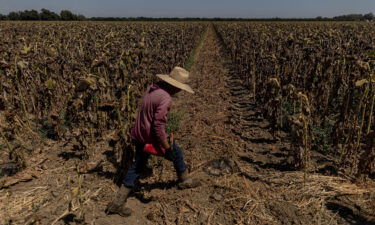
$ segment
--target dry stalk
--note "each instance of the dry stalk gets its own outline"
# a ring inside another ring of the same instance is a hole
[[[50,224],[53,225],[55,224],[64,217],[69,214],[76,211],[76,210],[80,209],[81,206],[80,205],[78,206],[72,206],[72,208],[71,209],[67,209]],[[98,193],[103,189],[101,188],[100,188],[95,192],[83,202],[83,205],[85,205],[89,203],[92,197],[94,197],[98,195]],[[81,195],[83,196],[83,198],[87,196],[90,192],[90,190],[88,190],[85,194]]]
[[[1,129],[0,131],[0,135],[3,140],[5,143],[8,149],[9,153],[10,153],[14,150],[13,149],[10,144],[6,137],[4,135]]]

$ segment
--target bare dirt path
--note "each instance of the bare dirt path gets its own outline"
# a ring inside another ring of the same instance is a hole
[[[141,185],[127,203],[134,211],[133,215],[127,218],[123,218],[117,215],[104,215],[104,208],[114,195],[117,188],[113,181],[115,169],[109,162],[114,153],[106,142],[97,143],[93,148],[92,155],[106,159],[101,168],[91,173],[81,176],[80,194],[76,195],[80,182],[75,167],[83,160],[68,148],[72,144],[68,141],[56,143],[52,142],[41,150],[34,167],[26,173],[33,172],[35,176],[30,178],[29,182],[21,183],[0,192],[0,224],[149,224],[323,224],[373,224],[374,218],[374,191],[353,184],[342,178],[313,173],[305,177],[303,172],[293,171],[288,163],[289,144],[283,136],[277,139],[270,134],[267,120],[262,118],[242,81],[231,70],[231,63],[225,56],[225,51],[214,29],[210,27],[198,52],[191,74],[191,85],[197,94],[180,93],[173,102],[172,110],[182,110],[184,115],[176,139],[183,149],[191,173],[203,181],[201,187],[185,190],[178,190],[175,184],[176,177],[171,163],[156,157],[152,158],[150,166],[154,168],[152,177],[141,180]],[[81,208],[85,216],[83,222],[78,219]]]

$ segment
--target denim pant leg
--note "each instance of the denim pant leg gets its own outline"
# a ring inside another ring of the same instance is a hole
[[[143,149],[144,145],[142,144],[137,144],[136,149],[135,160],[134,162],[128,170],[123,180],[123,185],[124,183],[125,187],[132,188],[134,187],[140,176],[147,164],[147,162],[149,158],[149,154],[143,152]]]
[[[166,152],[165,157],[168,160],[173,162],[174,166],[175,169],[177,173],[181,173],[185,171],[186,169],[186,165],[184,160],[184,156],[182,151],[180,147],[177,145],[175,141],[174,140],[172,151],[170,152]]]

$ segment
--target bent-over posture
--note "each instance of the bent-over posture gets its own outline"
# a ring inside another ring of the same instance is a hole
[[[141,107],[131,133],[136,149],[134,163],[131,165],[124,178],[122,184],[113,201],[109,203],[106,210],[107,214],[118,214],[122,216],[129,216],[132,210],[124,206],[129,195],[136,184],[140,176],[146,167],[150,154],[161,156],[168,160],[172,161],[177,174],[180,188],[191,188],[199,185],[199,181],[188,176],[184,159],[183,153],[180,148],[173,139],[173,135],[168,135],[165,130],[167,119],[167,114],[170,109],[172,101],[172,96],[182,90],[186,91],[193,94],[194,92],[187,83],[189,78],[189,73],[184,69],[176,66],[169,75],[156,75],[163,81],[150,85],[147,89],[143,97]]]

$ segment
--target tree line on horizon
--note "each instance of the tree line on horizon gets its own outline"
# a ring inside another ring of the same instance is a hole
[[[305,18],[280,18],[276,17],[272,18],[201,18],[197,17],[191,18],[179,18],[175,17],[169,18],[162,18],[140,17],[95,17],[87,18],[81,14],[75,14],[68,10],[62,10],[59,14],[44,8],[39,11],[32,9],[33,10],[15,11],[11,12],[7,15],[0,14],[0,20],[24,20],[57,21],[82,21],[86,20],[99,21],[375,21],[375,17],[373,13],[363,14],[350,14],[332,17],[332,18],[327,17]]]
[[[68,10],[63,10],[58,14],[52,11],[42,8],[39,13],[37,10],[31,9],[33,10],[15,11],[11,12],[7,15],[4,15],[0,14],[0,20],[33,20],[38,21],[36,20],[47,21],[80,21],[87,20],[87,18],[83,15],[79,14],[75,14]]]

